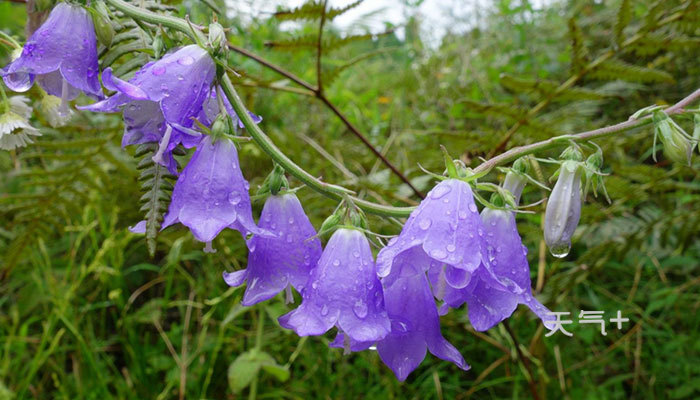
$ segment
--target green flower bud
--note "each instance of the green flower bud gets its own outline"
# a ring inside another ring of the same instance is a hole
[[[561,154],[559,158],[563,160],[583,161],[583,156],[581,152],[579,147],[575,145],[570,145],[572,146],[567,147]]]
[[[115,33],[110,21],[108,11],[105,5],[100,1],[98,1],[89,9],[95,29],[96,35],[100,43],[106,47],[110,47]]]
[[[229,128],[227,119],[225,115],[219,114],[216,118],[211,127],[211,134],[214,139],[219,138],[224,135],[229,133]]]
[[[337,213],[335,213],[326,218],[326,219],[322,224],[318,235],[322,235],[333,231],[341,224],[342,220],[341,216]]]
[[[664,153],[666,157],[674,162],[682,164],[690,165],[693,148],[693,144],[689,139],[689,135],[669,117],[662,110],[654,113],[653,118],[655,126],[655,135],[658,135],[664,146]]]
[[[164,51],[165,47],[164,40],[160,32],[158,32],[154,38],[151,46],[154,52],[154,58],[159,59],[162,55]]]
[[[215,54],[221,54],[226,46],[226,34],[224,29],[218,22],[212,22],[209,26],[208,42]]]
[[[513,164],[512,169],[517,172],[518,172],[525,174],[529,174],[530,164],[524,157],[521,157],[516,160]]]
[[[697,146],[700,152],[700,143],[699,145],[700,139],[700,113],[695,113],[694,116],[694,130],[693,132],[694,146]]]

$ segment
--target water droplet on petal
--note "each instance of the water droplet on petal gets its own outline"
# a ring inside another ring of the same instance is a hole
[[[320,311],[322,316],[324,316],[328,315],[329,311],[328,306],[324,304],[322,307],[321,311]]]
[[[456,246],[453,244],[448,244],[446,247],[447,251],[450,252],[454,252],[456,250]]]
[[[465,211],[461,210],[462,211],[459,211],[458,215],[459,219],[463,219],[462,220],[467,218],[467,213]]]
[[[162,75],[166,72],[166,68],[163,66],[157,66],[153,68],[152,67],[151,73],[156,76],[158,76]]]
[[[337,259],[335,259],[332,264],[334,265],[332,266],[336,266],[336,267],[340,265],[340,261]]]
[[[472,213],[476,213],[478,211],[476,205],[473,203],[469,205],[469,209]]]
[[[447,256],[446,252],[440,249],[433,249],[435,250],[431,250],[430,254],[432,258],[433,257],[438,259],[442,259],[446,257]]]
[[[190,65],[194,63],[194,58],[190,56],[184,56],[178,60],[178,64],[183,65]]]
[[[368,313],[368,307],[366,303],[360,299],[358,299],[355,303],[353,307],[353,311],[358,318],[362,319],[366,317]]]
[[[451,191],[451,187],[447,185],[438,185],[431,191],[430,196],[434,199],[438,199],[442,197]]]
[[[239,204],[241,200],[241,196],[240,195],[237,191],[234,191],[230,193],[228,197],[228,201],[233,205],[235,205]]]
[[[430,219],[424,218],[419,222],[419,226],[422,230],[426,230],[431,226],[432,222]]]

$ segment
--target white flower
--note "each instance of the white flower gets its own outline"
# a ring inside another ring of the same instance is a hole
[[[54,128],[64,126],[70,120],[74,113],[68,108],[62,107],[62,101],[59,97],[46,94],[39,103],[39,107],[42,111],[49,124]]]
[[[0,115],[0,149],[5,150],[11,150],[16,148],[25,146],[30,143],[34,143],[29,136],[41,136],[38,130],[31,126],[28,121],[32,111],[31,107],[27,105],[28,99],[22,96],[16,96],[9,98],[8,102],[9,108],[6,112]]]

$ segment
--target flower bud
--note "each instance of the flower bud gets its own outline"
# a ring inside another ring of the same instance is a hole
[[[524,174],[519,172],[515,172],[515,163],[513,170],[507,173],[503,184],[503,188],[508,191],[513,195],[515,205],[518,204],[523,190],[527,182],[527,179]]]
[[[226,35],[223,27],[219,23],[215,22],[209,25],[208,43],[213,49],[215,54],[219,54],[223,51],[226,46]]]
[[[338,213],[334,213],[328,217],[323,222],[319,231],[319,236],[324,234],[335,230],[341,223],[342,218]]]
[[[669,117],[663,111],[654,113],[653,119],[655,124],[655,135],[659,135],[659,138],[664,146],[664,153],[668,159],[681,164],[690,165],[693,147],[692,143],[689,139],[689,135]]]
[[[214,138],[219,138],[228,133],[229,133],[229,128],[227,118],[223,114],[219,114],[216,118],[212,125],[211,129],[211,133]]]
[[[582,169],[578,161],[567,160],[562,163],[559,172],[559,176],[548,201],[545,216],[544,234],[546,243],[550,250],[551,254],[558,258],[562,258],[568,255],[571,245],[571,238],[579,222],[581,209],[581,193],[580,193]]]
[[[110,47],[115,33],[109,18],[107,9],[103,2],[98,1],[89,9],[93,22],[96,35],[100,43],[106,47]]]
[[[583,157],[583,156],[580,149],[577,145],[572,145],[568,147],[567,147],[561,154],[559,158],[563,160],[565,160],[582,161]]]

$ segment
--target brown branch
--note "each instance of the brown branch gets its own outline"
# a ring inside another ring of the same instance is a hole
[[[318,37],[317,42],[316,69],[317,75],[317,90],[319,93],[323,93],[322,74],[322,60],[323,44],[322,39],[323,35],[323,31],[326,19],[327,0],[324,0],[323,5],[319,27]]]
[[[371,152],[381,160],[384,165],[388,168],[407,185],[408,185],[419,198],[423,199],[426,196],[412,184],[409,179],[390,162],[379,150],[374,147],[364,134],[361,133],[359,129],[352,124],[349,120],[326,96],[323,91],[307,82],[283,68],[245,49],[228,42],[228,46],[231,50],[255,61],[265,67],[290,80],[308,90],[314,93],[315,97],[323,103],[336,115],[352,134],[356,136]]]

